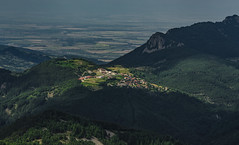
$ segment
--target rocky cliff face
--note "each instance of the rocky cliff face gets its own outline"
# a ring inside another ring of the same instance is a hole
[[[154,34],[153,34],[149,40],[147,41],[146,46],[146,47],[143,51],[143,53],[152,53],[166,48],[165,43],[164,34],[165,36],[165,34],[158,32]]]
[[[159,32],[155,32],[157,33],[153,34],[147,42],[144,49],[143,49],[142,53],[145,54],[143,53],[148,53],[148,54],[162,50],[167,48],[174,47],[180,47],[184,46],[184,43],[180,42],[177,42],[173,40],[166,38],[166,34]]]
[[[235,24],[239,25],[239,16],[237,15],[232,15],[234,16],[230,16],[226,17],[224,21],[222,22],[225,24]]]

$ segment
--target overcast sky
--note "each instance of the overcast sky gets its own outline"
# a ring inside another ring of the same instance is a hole
[[[195,19],[204,21],[205,20],[221,20],[226,16],[235,14],[239,14],[239,0],[0,0],[0,13],[8,13],[21,15],[39,13],[43,13],[51,15],[80,15],[96,17],[99,15],[109,16],[116,15],[134,15],[148,17],[146,16],[151,16],[164,19],[174,19],[178,18],[187,19],[193,18]]]

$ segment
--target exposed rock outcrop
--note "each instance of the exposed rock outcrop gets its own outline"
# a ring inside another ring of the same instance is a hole
[[[143,53],[153,53],[153,52],[161,50],[165,48],[166,47],[165,45],[165,41],[164,36],[165,34],[158,32],[156,33],[150,37],[151,38],[147,41],[146,46],[146,47],[143,51]]]
[[[223,20],[223,23],[226,24],[238,24],[239,26],[239,16],[237,15],[232,15],[234,16],[229,16],[224,19],[226,20]]]

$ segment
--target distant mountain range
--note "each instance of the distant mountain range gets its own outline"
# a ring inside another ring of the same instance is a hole
[[[51,59],[51,57],[43,53],[36,51],[23,48],[15,47],[10,46],[0,45],[0,68],[4,68],[13,71],[22,71],[32,67],[33,66],[40,63],[41,62]]]
[[[0,68],[1,68],[16,72],[22,72],[40,63],[50,59],[59,57],[63,58],[76,58],[80,56],[72,55],[63,55],[59,56],[57,55],[53,55],[49,54],[34,50],[27,49],[25,48],[9,46],[4,45],[0,45]],[[80,57],[86,59],[98,64],[102,64],[104,63],[96,59],[87,58],[85,57]]]

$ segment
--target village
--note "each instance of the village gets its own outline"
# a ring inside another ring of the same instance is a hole
[[[107,69],[99,68],[97,70],[91,71],[89,70],[83,73],[81,77],[78,79],[83,82],[88,79],[93,78],[97,78],[101,79],[102,78],[107,78],[109,79],[116,75],[116,73],[111,71],[105,70]],[[88,75],[85,75],[86,74]]]
[[[83,73],[81,77],[78,78],[79,82],[80,80],[84,86],[94,86],[104,83],[108,86],[114,87],[113,86],[119,87],[136,88],[155,90],[160,91],[167,91],[168,89],[167,87],[157,86],[159,85],[149,83],[142,79],[136,77],[124,68],[111,67],[112,68],[105,69],[103,68],[99,68],[96,70],[91,71],[89,70]],[[112,80],[114,81],[109,81]]]

